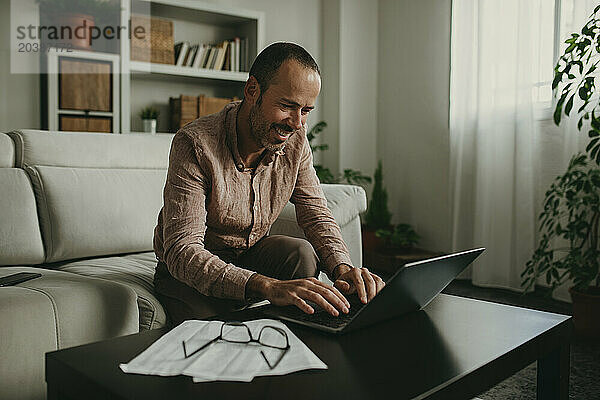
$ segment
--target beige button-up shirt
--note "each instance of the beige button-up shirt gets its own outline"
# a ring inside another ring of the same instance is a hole
[[[198,119],[182,128],[175,136],[171,146],[168,173],[164,191],[164,205],[160,212],[154,234],[154,249],[158,260],[165,263],[171,275],[207,296],[244,300],[246,283],[254,272],[225,262],[212,252],[230,249],[242,251],[251,247],[266,234],[289,200],[295,205],[297,221],[329,274],[340,263],[352,265],[348,250],[341,236],[340,229],[329,210],[313,166],[312,152],[305,134],[294,134],[289,138],[283,151],[273,152],[267,151],[255,170],[245,169],[238,152],[237,141],[236,118],[241,102],[234,102],[226,106],[221,112]]]

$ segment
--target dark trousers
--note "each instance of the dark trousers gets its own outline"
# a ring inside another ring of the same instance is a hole
[[[283,280],[312,277],[317,276],[319,260],[311,244],[307,240],[281,235],[265,236],[251,248],[243,252],[235,251],[212,252],[224,261],[259,273],[271,277]],[[159,262],[157,266],[154,278],[155,290],[158,298],[164,307],[172,324],[177,325],[186,319],[203,319],[242,308],[247,304],[241,301],[209,297],[201,294],[195,289],[183,283],[172,277],[167,269],[166,264]]]

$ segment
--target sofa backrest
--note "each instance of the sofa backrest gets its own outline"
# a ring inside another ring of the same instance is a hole
[[[8,135],[0,133],[0,189],[3,194],[0,198],[0,266],[13,265],[30,265],[44,262],[44,249],[38,219],[34,194],[29,178],[23,170],[15,167],[15,158],[14,143]]]
[[[31,180],[34,190],[45,251],[45,262],[51,262],[104,255],[147,251],[152,250],[152,236],[158,213],[162,205],[162,194],[168,166],[168,155],[173,135],[159,135],[129,134],[125,135],[22,130],[9,133],[15,144],[15,165],[26,171]]]

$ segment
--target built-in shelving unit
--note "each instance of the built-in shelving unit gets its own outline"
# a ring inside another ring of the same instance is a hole
[[[158,132],[169,132],[169,98],[182,95],[193,96],[201,95],[227,98],[242,97],[244,83],[248,77],[248,72],[243,70],[243,63],[237,68],[230,70],[224,62],[222,70],[153,62],[151,55],[146,62],[131,58],[132,16],[137,21],[150,21],[153,17],[162,20],[156,25],[172,27],[172,40],[159,41],[163,49],[172,49],[177,42],[187,42],[194,44],[216,45],[225,41],[239,40],[244,43],[243,50],[250,63],[264,46],[264,13],[194,0],[121,0],[120,13],[114,23],[125,29],[119,41],[107,41],[105,47],[96,47],[83,50],[65,49],[53,50],[41,59],[42,67],[47,73],[47,84],[43,82],[42,119],[49,129],[62,129],[67,121],[73,129],[94,123],[93,128],[118,133],[142,131],[142,122],[138,112],[145,107],[152,106],[159,110]],[[109,69],[110,83],[92,76],[89,80],[67,77],[79,85],[73,84],[69,87],[71,92],[61,98],[61,90],[65,91],[61,82],[61,65],[66,59],[88,60],[85,62],[109,65],[102,68],[102,73]],[[102,102],[102,107],[95,107],[98,100],[93,97],[101,88],[105,94],[109,89],[111,98]],[[70,107],[61,107],[63,100],[77,97],[80,103]],[[140,57],[140,47],[136,47],[136,58]],[[161,30],[162,38],[171,36]],[[141,48],[148,53],[151,46]]]
[[[141,121],[137,115],[140,109],[152,105],[160,110],[158,131],[166,131],[165,121],[168,121],[168,100],[181,94],[218,96],[223,97],[242,97],[243,84],[247,79],[249,73],[179,66],[130,60],[130,40],[122,40],[120,45],[121,79],[121,134],[141,130]],[[253,59],[264,46],[264,13],[198,1],[180,0],[121,0],[121,26],[128,26],[132,14],[163,18],[173,21],[174,35],[174,42],[187,41],[191,43],[216,43],[236,37],[248,39],[249,56]]]

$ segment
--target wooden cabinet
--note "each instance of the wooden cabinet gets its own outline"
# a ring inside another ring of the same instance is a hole
[[[46,67],[47,71],[45,92],[46,108],[45,126],[50,130],[94,132],[120,132],[120,92],[119,55],[80,50],[50,49],[46,57]]]
[[[64,110],[99,111],[112,112],[112,81],[113,77],[119,78],[117,74],[113,75],[112,67],[112,63],[106,61],[96,60],[89,60],[78,58],[73,58],[66,56],[61,56],[58,61],[59,73],[59,109]]]
[[[64,131],[87,132],[103,132],[107,133],[112,131],[112,122],[110,117],[93,117],[61,115],[59,122],[59,130]]]

